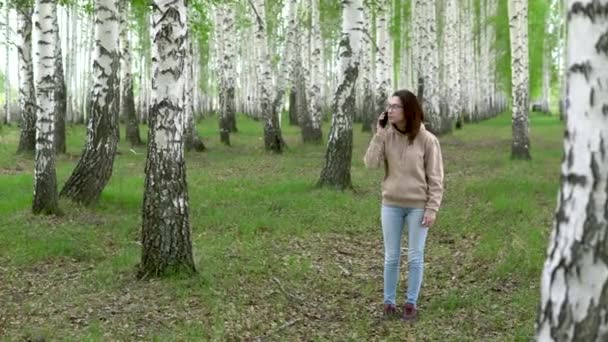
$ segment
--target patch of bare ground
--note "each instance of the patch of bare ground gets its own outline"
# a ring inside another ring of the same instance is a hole
[[[1,167],[0,170],[0,176],[11,176],[18,175],[24,173],[30,172],[33,170],[28,170],[27,166],[23,163],[17,163],[17,164],[11,167]]]
[[[383,274],[383,250],[380,232],[376,234],[355,235],[341,234],[316,234],[307,239],[295,238],[285,243],[289,248],[277,253],[278,261],[298,255],[300,262],[309,261],[311,269],[300,279],[294,279],[287,266],[259,283],[243,283],[228,292],[227,297],[235,299],[233,307],[223,313],[227,315],[225,331],[230,340],[340,340],[353,335],[353,328],[366,326],[365,340],[379,341],[389,336],[394,336],[395,329],[404,329],[402,322],[382,320]],[[484,280],[483,273],[487,271],[489,266],[475,262],[470,252],[478,241],[476,236],[464,237],[459,240],[451,239],[438,232],[428,240],[426,279],[420,304],[421,311],[432,310],[434,300],[455,292],[466,292],[472,286],[481,286],[489,292],[503,289],[492,289],[493,284]],[[426,329],[436,329],[438,325],[456,331],[461,323],[457,315],[440,323],[422,320],[414,332],[422,332]],[[398,297],[403,298],[407,275],[407,247],[405,243],[402,247],[401,277]],[[404,339],[416,340],[414,335],[406,335]],[[480,336],[484,336],[483,327],[479,326]],[[482,316],[483,307],[475,312]]]
[[[99,287],[91,283],[92,279],[91,275],[97,265],[66,259],[61,259],[18,270],[3,269],[0,275],[0,304],[0,333],[9,340],[49,340],[70,338],[70,336],[54,336],[52,331],[71,332],[71,338],[80,338],[87,327],[94,325],[104,332],[103,339],[145,340],[151,332],[163,327],[170,329],[178,325],[186,325],[199,322],[210,315],[197,296],[193,295],[178,300],[171,295],[162,281],[137,281],[132,274],[117,274],[112,287]]]

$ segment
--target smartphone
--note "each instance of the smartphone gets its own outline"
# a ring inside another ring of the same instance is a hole
[[[380,126],[384,128],[385,128],[388,122],[388,112],[384,111],[379,115],[384,117],[379,121]]]

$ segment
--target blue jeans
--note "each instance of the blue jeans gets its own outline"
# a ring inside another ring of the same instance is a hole
[[[401,237],[405,222],[407,221],[408,231],[408,285],[406,302],[416,304],[421,287],[423,277],[424,265],[424,249],[428,228],[422,226],[422,222],[424,211],[422,208],[405,208],[387,205],[382,205],[381,216],[385,252],[384,271],[384,304],[396,304],[396,291],[399,275]]]

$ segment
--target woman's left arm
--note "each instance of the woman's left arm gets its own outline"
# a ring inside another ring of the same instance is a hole
[[[427,203],[426,201],[423,223],[424,226],[430,227],[434,222],[442,200],[443,194],[443,179],[444,175],[443,170],[443,166],[441,150],[439,142],[437,138],[433,136],[432,138],[427,141],[425,148],[425,169],[427,184]]]

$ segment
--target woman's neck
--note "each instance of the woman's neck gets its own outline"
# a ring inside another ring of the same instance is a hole
[[[406,128],[406,123],[404,122],[399,122],[394,124],[397,129],[402,132],[405,132]]]

